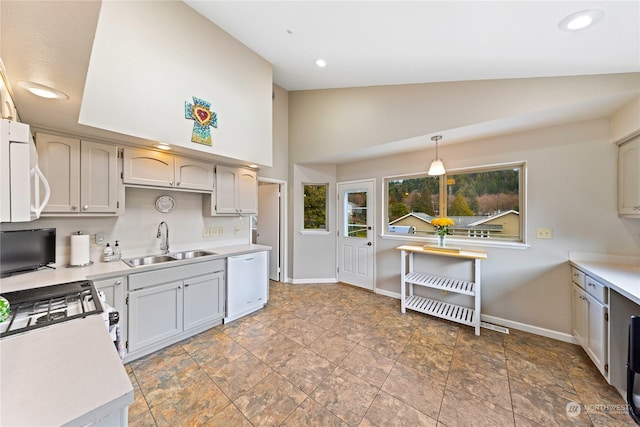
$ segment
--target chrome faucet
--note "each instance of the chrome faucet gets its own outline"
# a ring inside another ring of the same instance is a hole
[[[169,253],[169,229],[168,225],[165,221],[161,221],[158,227],[157,234],[157,238],[161,238],[162,236],[162,225],[164,224],[165,228],[165,232],[164,239],[161,243],[161,244],[160,248],[164,255]]]

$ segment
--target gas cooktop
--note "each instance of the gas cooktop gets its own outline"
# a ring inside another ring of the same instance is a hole
[[[93,283],[89,280],[83,280],[12,292],[1,294],[10,302],[10,315],[8,319],[0,324],[0,338],[28,331],[46,326],[103,312],[103,308]]]

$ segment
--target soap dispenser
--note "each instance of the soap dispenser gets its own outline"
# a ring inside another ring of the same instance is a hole
[[[107,243],[104,249],[103,254],[103,260],[104,262],[108,262],[112,261],[113,257],[113,250],[110,245],[111,244]]]

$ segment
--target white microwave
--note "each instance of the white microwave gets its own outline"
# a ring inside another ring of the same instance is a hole
[[[10,120],[0,119],[0,222],[26,222],[38,219],[49,199],[50,189],[47,181],[38,166],[38,158],[33,139],[28,125]],[[44,197],[40,197],[40,185],[44,188]]]

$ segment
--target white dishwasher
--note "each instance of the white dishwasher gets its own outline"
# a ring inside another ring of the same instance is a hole
[[[268,299],[268,251],[261,251],[242,255],[227,257],[227,299],[226,316],[223,322],[227,323],[237,319],[264,307]]]

